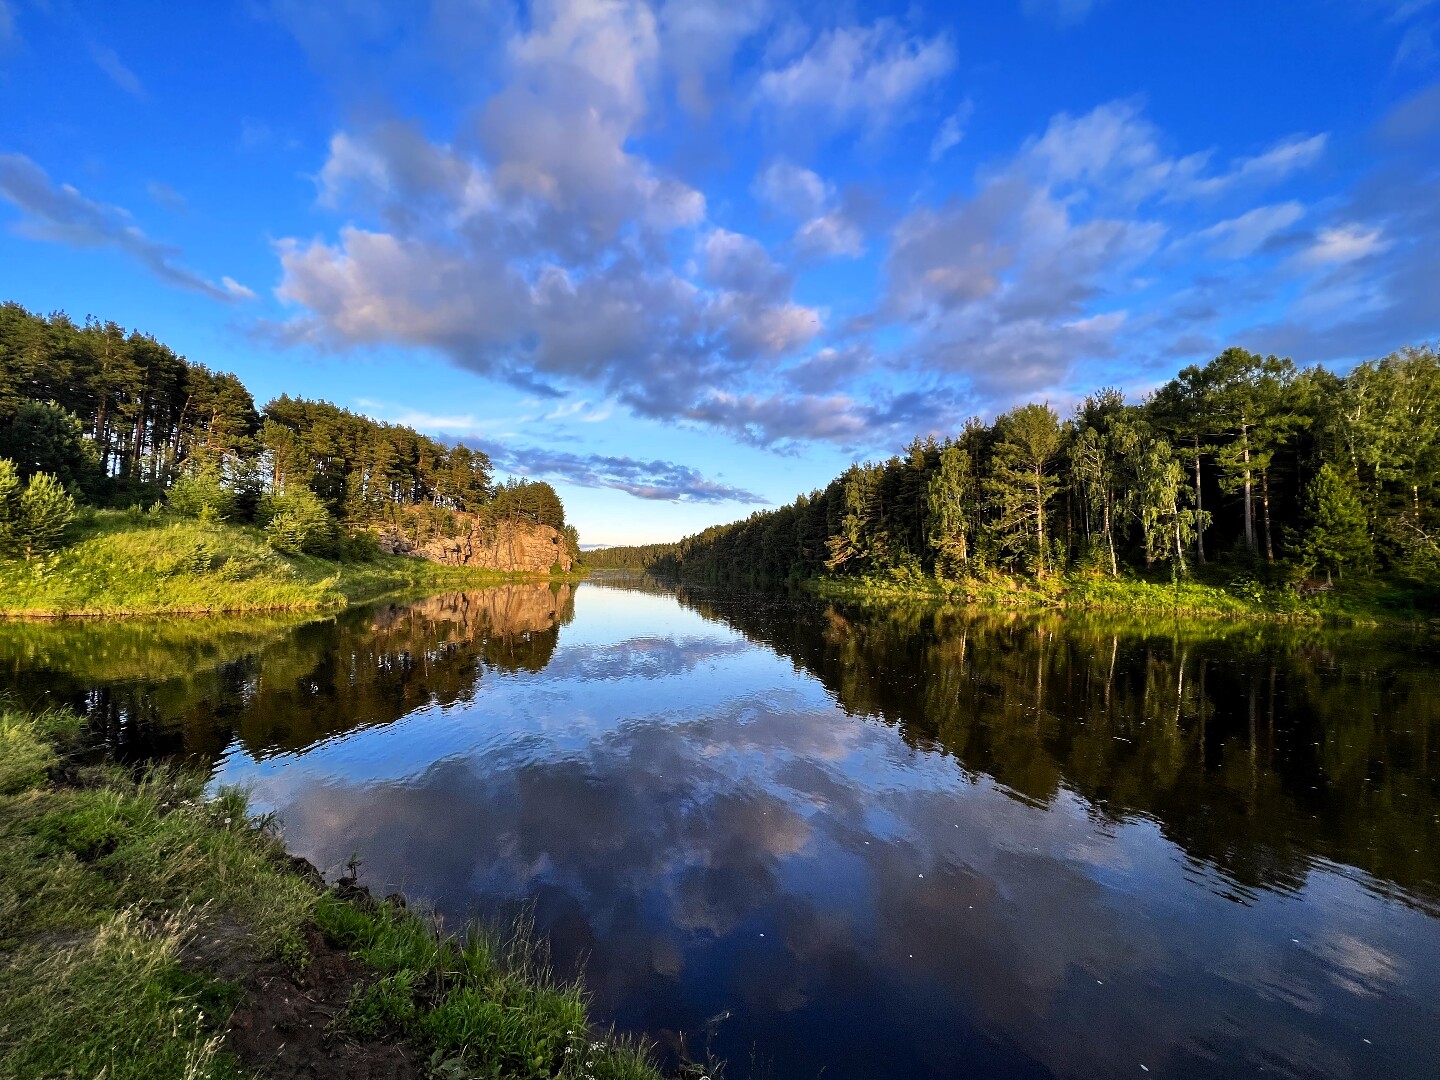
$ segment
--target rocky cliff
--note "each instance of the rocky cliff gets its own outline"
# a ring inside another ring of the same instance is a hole
[[[380,548],[389,553],[407,555],[449,565],[474,567],[507,572],[528,572],[549,573],[558,562],[561,571],[568,572],[572,567],[572,560],[560,533],[552,527],[528,522],[505,522],[486,524],[472,518],[464,518],[458,536],[437,538],[418,545],[396,532],[382,534],[379,539]]]

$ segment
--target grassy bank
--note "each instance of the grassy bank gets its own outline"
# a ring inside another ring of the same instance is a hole
[[[242,795],[231,791],[206,800],[201,777],[162,769],[140,775],[68,759],[81,726],[71,715],[0,713],[0,1075],[17,1078],[105,1076],[106,1080],[356,1075],[474,1077],[659,1078],[641,1051],[590,1029],[580,988],[552,980],[525,935],[438,937],[429,922],[394,902],[378,903],[350,883],[325,891],[307,867],[294,865],[265,823],[250,818]]]
[[[516,579],[515,575],[435,564],[421,559],[382,555],[358,561],[336,561],[302,555],[284,555],[269,548],[259,528],[186,519],[157,519],[125,512],[100,512],[72,529],[71,542],[49,558],[32,562],[0,560],[0,613],[19,616],[183,614],[314,611],[333,610],[395,592],[475,587]]]
[[[868,576],[818,578],[805,583],[805,589],[827,598],[935,598],[979,606],[1024,609],[1048,609],[1166,615],[1200,618],[1255,618],[1281,621],[1374,624],[1429,621],[1436,617],[1434,590],[1415,582],[1378,578],[1338,581],[1330,592],[1303,598],[1289,585],[1267,585],[1246,574],[1215,571],[1206,579],[1189,579],[1174,583],[1095,575],[1055,575],[1043,580],[999,575],[959,582],[939,582],[931,578]]]

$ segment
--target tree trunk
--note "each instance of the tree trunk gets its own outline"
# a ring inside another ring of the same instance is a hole
[[[1195,505],[1197,517],[1196,526],[1196,543],[1198,564],[1204,565],[1206,560],[1203,542],[1204,523],[1201,514],[1203,509],[1202,502],[1201,479],[1201,454],[1198,433],[1194,438]]]
[[[1118,577],[1118,565],[1111,525],[1109,492],[1106,492],[1103,513],[1104,528],[1110,560],[1112,577]]]
[[[1044,577],[1046,573],[1045,546],[1045,522],[1043,492],[1040,473],[1037,469],[1035,486],[1036,504],[1037,544],[1037,564],[1039,572],[1039,576]]]
[[[1260,472],[1262,497],[1261,495],[1266,557],[1268,561],[1273,561],[1274,557],[1271,529],[1270,514],[1270,506],[1268,486],[1268,468]]]
[[[1258,553],[1254,524],[1252,487],[1253,483],[1250,465],[1250,453],[1248,441],[1248,425],[1242,420],[1241,424],[1242,458],[1244,464],[1243,477],[1244,501],[1244,532],[1247,549],[1253,554]]]

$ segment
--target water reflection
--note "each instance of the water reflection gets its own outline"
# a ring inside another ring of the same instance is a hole
[[[370,881],[427,898],[452,920],[533,906],[563,968],[582,959],[604,1016],[667,1041],[712,1033],[735,1078],[756,1075],[837,1077],[1168,1074],[1431,1075],[1439,1054],[1440,958],[1436,677],[1428,644],[1369,634],[986,616],[946,608],[856,608],[778,599],[670,592],[645,586],[461,595],[295,627],[264,627],[216,648],[211,669],[138,682],[133,657],[109,679],[98,660],[65,665],[62,650],[14,643],[34,631],[0,626],[0,658],[25,681],[89,703],[101,728],[126,747],[163,746],[213,761],[220,779],[253,784],[262,803],[281,811],[292,847],[333,869],[358,850]]]

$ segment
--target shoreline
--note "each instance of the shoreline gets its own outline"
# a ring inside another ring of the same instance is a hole
[[[398,1080],[477,1066],[500,1075],[527,1075],[537,1066],[558,1077],[577,1065],[596,1080],[661,1080],[647,1045],[591,1024],[584,988],[553,977],[540,944],[523,924],[498,933],[475,925],[450,934],[434,919],[412,911],[399,893],[379,901],[357,878],[356,865],[330,886],[313,864],[287,852],[270,819],[253,817],[242,793],[228,788],[207,796],[204,776],[160,766],[136,771],[108,763],[87,763],[80,717],[62,711],[38,714],[6,711],[0,713],[0,900],[8,916],[0,935],[0,1069],[6,1075],[99,1075],[125,1080],[164,1075],[227,1080],[256,1075],[346,1078],[360,1070]],[[510,1018],[502,1030],[490,1023],[497,1011]]]
[[[1403,586],[1391,581],[1366,582],[1373,588],[1367,596],[1344,592],[1307,599],[1284,587],[1263,589],[1259,597],[1240,595],[1215,585],[1184,581],[1177,586],[1134,579],[1081,578],[1069,577],[1057,579],[1048,590],[1022,578],[958,583],[952,588],[865,579],[815,578],[797,583],[800,590],[822,599],[866,601],[925,601],[988,610],[1072,613],[1128,614],[1223,622],[1252,621],[1285,624],[1371,628],[1388,627],[1433,627],[1440,623],[1440,616],[1412,607],[1406,611],[1386,606],[1386,597],[1395,598]]]
[[[324,614],[398,595],[521,583],[576,582],[584,572],[506,571],[443,564],[412,556],[373,553],[343,559],[281,554],[268,545],[262,532],[252,527],[170,518],[157,521],[113,511],[97,513],[66,546],[51,557],[33,562],[0,562],[0,619],[47,621],[72,618],[210,617],[244,615]]]

